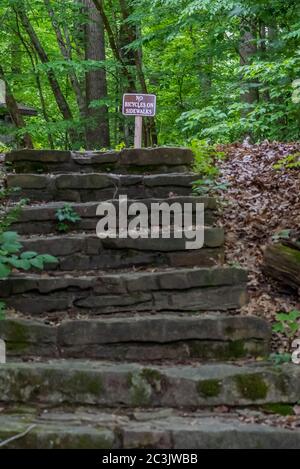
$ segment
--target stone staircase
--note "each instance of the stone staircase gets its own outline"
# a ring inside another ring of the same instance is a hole
[[[16,273],[0,283],[0,297],[16,312],[0,323],[0,336],[7,344],[8,363],[0,366],[1,411],[0,416],[0,441],[30,429],[24,437],[9,443],[11,448],[221,448],[239,448],[300,447],[300,433],[277,427],[243,421],[243,408],[256,409],[277,404],[294,404],[300,400],[300,370],[294,366],[272,366],[260,360],[269,354],[270,326],[260,318],[240,315],[237,310],[247,302],[247,274],[241,269],[224,265],[224,232],[217,225],[217,204],[214,198],[191,196],[191,183],[200,177],[191,172],[192,154],[186,149],[157,148],[103,153],[98,152],[18,151],[6,156],[7,186],[22,188],[14,197],[29,197],[31,201],[13,227],[21,235],[24,250],[55,255],[58,259],[57,265],[50,264],[44,272]],[[205,208],[205,240],[203,249],[185,250],[185,240],[176,237],[151,239],[100,239],[96,237],[97,207],[101,201],[112,200],[114,204],[119,195],[127,195],[129,201],[183,203],[191,203],[194,211],[197,203],[203,203]],[[56,213],[68,201],[81,218],[65,235],[57,232]],[[224,405],[229,411],[225,414],[219,411]]]

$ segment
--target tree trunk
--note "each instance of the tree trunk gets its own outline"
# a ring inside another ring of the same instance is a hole
[[[92,148],[106,147],[107,149],[110,145],[110,139],[108,113],[108,109],[106,105],[102,105],[96,108],[90,106],[91,102],[97,100],[101,100],[107,97],[107,88],[106,71],[103,67],[102,69],[91,70],[86,73],[86,111],[88,119],[88,123],[86,133],[87,144]],[[103,21],[101,16],[94,4],[93,0],[84,0],[88,17],[88,21],[86,25],[85,36],[85,52],[86,60],[104,61],[106,57],[105,54],[105,41]]]
[[[0,64],[0,79],[4,81],[5,85],[5,99],[7,108],[10,114],[11,118],[15,125],[19,129],[25,129],[25,123],[23,117],[20,112],[18,108],[17,103],[6,79],[2,66]],[[33,149],[33,143],[30,135],[26,132],[21,139],[21,145],[29,149]]]
[[[43,116],[46,122],[50,124],[50,119],[48,115],[46,103],[43,92],[42,85],[39,72],[37,66],[38,59],[35,51],[30,49],[23,37],[20,30],[19,25],[18,19],[16,16],[16,24],[17,28],[16,33],[28,56],[32,66],[32,70],[34,74],[40,99]],[[47,126],[47,132],[49,145],[51,149],[54,149],[54,143],[53,138],[51,132]]]
[[[256,30],[253,24],[247,23],[242,23],[241,28],[241,39],[239,47],[240,61],[241,66],[243,66],[251,64],[253,57],[256,55],[257,51]],[[248,81],[243,80],[242,85],[243,91],[241,95],[241,101],[244,103],[249,105],[249,107],[259,101],[258,83],[253,80],[246,80]],[[246,109],[245,113],[246,114],[250,111]]]
[[[119,0],[123,21],[121,31],[122,51],[140,36],[141,32],[139,27],[135,25],[132,25],[127,21],[131,13],[131,9],[126,0]],[[138,80],[141,91],[145,94],[148,94],[148,89],[143,69],[143,62],[142,60],[143,56],[141,47],[137,49],[123,52],[123,60],[128,62],[128,65],[135,66]],[[149,146],[157,144],[157,137],[155,121],[153,118],[144,118],[144,145]]]
[[[64,37],[62,32],[56,19],[55,13],[52,7],[50,0],[44,0],[45,5],[49,15],[57,40],[58,45],[63,56],[65,60],[70,62],[72,59],[72,53]],[[79,110],[81,115],[84,116],[85,114],[85,102],[80,85],[79,81],[74,70],[70,70],[69,74],[69,78],[73,88]]]
[[[40,42],[38,37],[27,16],[25,11],[21,7],[16,10],[16,12],[25,30],[26,31],[37,54],[42,63],[49,63],[49,59],[47,54]],[[58,81],[55,76],[55,73],[51,69],[47,71],[48,79],[54,96],[58,107],[64,119],[68,121],[72,121],[73,117],[71,110],[67,101],[62,91]],[[74,143],[77,141],[77,137],[76,132],[71,130],[70,133],[71,142]]]

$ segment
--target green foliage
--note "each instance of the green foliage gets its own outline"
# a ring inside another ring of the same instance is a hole
[[[286,229],[284,230],[280,230],[282,231],[278,232],[272,236],[272,240],[275,241],[279,241],[281,239],[289,239],[291,231],[290,229]]]
[[[292,99],[293,103],[298,104],[300,103],[300,79],[298,79],[293,81],[292,86],[294,90],[292,95]]]
[[[203,140],[199,140],[193,139],[189,146],[193,152],[195,160],[194,171],[200,174],[209,178],[216,177],[219,173],[216,163],[219,160],[225,157],[225,153],[217,150],[215,146],[209,145],[207,141]]]
[[[7,153],[11,151],[11,147],[10,147],[6,145],[0,141],[0,153]]]
[[[125,142],[121,141],[123,142],[120,142],[119,144],[115,146],[115,150],[118,151],[120,151],[124,149],[125,147],[126,149],[126,145]]]
[[[299,152],[292,155],[289,155],[283,158],[276,163],[273,167],[278,170],[285,169],[299,169],[300,167],[300,154]]]
[[[0,208],[0,233],[1,233],[8,229],[11,225],[13,223],[17,221],[21,212],[23,207],[28,203],[28,199],[22,199],[13,205],[11,205],[8,203],[10,195],[16,192],[19,192],[19,188],[6,189],[0,189],[0,199],[2,202]],[[5,201],[7,202],[5,205]]]
[[[224,183],[219,183],[212,179],[199,179],[201,180],[194,181],[192,188],[195,195],[204,196],[208,195],[212,195],[219,191],[223,192],[227,190],[228,188],[228,184]]]
[[[276,365],[280,365],[286,363],[290,363],[292,358],[292,357],[291,353],[272,353],[268,359]]]
[[[22,252],[23,248],[18,234],[14,231],[8,231],[9,226],[14,222],[18,220],[22,208],[27,201],[24,199],[14,205],[9,205],[9,197],[14,190],[0,189],[0,199],[1,203],[0,210],[0,279],[7,278],[11,273],[13,269],[22,270],[26,271],[32,268],[35,268],[41,270],[44,268],[45,264],[56,263],[57,259],[53,256],[46,254],[37,254],[36,252],[26,251]],[[5,303],[0,300],[0,319],[5,319]]]
[[[130,14],[126,21],[122,17],[120,2],[102,2],[122,59],[134,77],[136,90],[141,91],[141,80],[130,55],[137,51],[144,59],[143,70],[148,91],[157,95],[158,111],[156,122],[159,144],[185,144],[193,140],[209,139],[213,143],[225,143],[243,139],[250,134],[253,141],[272,140],[298,140],[300,136],[300,51],[300,15],[299,2],[295,0],[162,0],[128,0],[124,2]],[[27,128],[38,148],[46,147],[67,148],[71,146],[68,136],[70,130],[77,134],[76,148],[88,147],[84,134],[86,127],[95,124],[81,109],[70,77],[76,77],[83,97],[86,72],[105,69],[107,73],[108,96],[92,102],[90,108],[100,108],[104,104],[108,106],[112,148],[119,145],[133,129],[133,120],[124,118],[120,111],[123,91],[128,90],[128,79],[124,76],[122,63],[116,58],[107,39],[106,60],[85,60],[84,39],[84,27],[88,20],[80,0],[64,0],[51,1],[55,21],[71,54],[70,58],[63,56],[45,2],[40,0],[2,0],[0,7],[1,62],[16,99],[40,110],[36,117],[25,118]],[[42,63],[35,53],[27,33],[15,14],[16,5],[26,12],[49,59],[48,63]],[[65,120],[59,112],[47,76],[49,70],[57,78],[74,118]],[[240,42],[243,29],[254,32],[252,44],[257,51],[242,64]],[[240,98],[255,88],[260,98],[249,103]],[[139,31],[138,35],[123,43],[129,25]],[[25,133],[25,129],[17,131],[11,126],[9,133],[19,136]],[[42,93],[37,91],[39,81]]]
[[[300,314],[300,310],[293,310],[288,313],[279,312],[276,316],[276,322],[273,327],[273,331],[277,333],[281,333],[291,340],[299,330],[300,326],[299,322]]]
[[[58,220],[57,227],[58,231],[62,232],[66,232],[70,229],[72,225],[80,221],[81,217],[79,215],[73,208],[70,204],[65,204],[62,208],[58,209],[56,213],[56,219]]]
[[[26,251],[21,253],[22,247],[19,236],[16,232],[10,231],[6,231],[0,234],[0,278],[7,278],[10,274],[13,268],[27,271],[32,268],[43,269],[45,264],[56,263],[57,259],[53,256],[47,254],[39,255],[35,252]]]

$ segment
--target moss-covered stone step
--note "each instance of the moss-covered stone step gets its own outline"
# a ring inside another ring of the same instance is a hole
[[[190,315],[164,314],[149,315],[83,320],[66,320],[56,327],[43,322],[24,319],[9,319],[0,321],[0,339],[5,339],[8,356],[13,357],[26,357],[41,356],[46,357],[108,359],[123,360],[152,361],[166,359],[184,360],[195,359],[217,359],[228,360],[246,357],[263,357],[268,355],[270,335],[270,328],[267,322],[254,317],[232,316],[217,314]]]
[[[56,215],[58,210],[64,208],[66,202],[49,203],[24,207],[17,221],[11,226],[20,234],[46,234],[58,232],[58,225]],[[193,213],[194,218],[197,204],[204,204],[205,214],[204,222],[206,226],[214,225],[216,218],[217,202],[215,198],[209,197],[202,197],[184,196],[182,197],[176,197],[160,199],[155,199],[151,198],[138,200],[147,207],[149,215],[149,223],[151,218],[151,204],[157,204],[161,207],[162,213],[166,213],[165,207],[172,207],[173,204],[179,204],[182,208],[185,204],[189,204],[191,208],[187,209],[188,205],[185,205],[185,210]],[[97,223],[101,218],[95,214],[100,203],[96,202],[88,202],[84,203],[69,203],[75,213],[79,215],[81,219],[75,223],[69,223],[68,232],[79,231],[91,231],[95,232]],[[115,206],[117,215],[119,212],[119,198],[105,201],[111,203]],[[134,204],[137,200],[128,199],[128,205]],[[170,220],[172,226],[174,223],[174,217],[172,212]],[[133,217],[128,216],[128,221]],[[116,221],[118,226],[119,216]],[[161,216],[159,221],[161,225]]]
[[[32,315],[37,315],[53,311],[65,311],[70,310],[85,313],[92,311],[97,314],[102,314],[114,312],[155,311],[224,311],[239,308],[245,304],[247,300],[246,286],[247,282],[247,274],[243,269],[228,267],[212,267],[214,268],[174,269],[160,269],[155,271],[106,273],[96,273],[92,275],[83,275],[76,272],[69,273],[55,272],[50,275],[28,273],[10,276],[7,280],[0,280],[0,296],[5,299],[8,306]]]
[[[298,449],[300,445],[300,432],[297,428],[293,430],[266,423],[245,423],[237,414],[223,415],[194,412],[181,413],[171,409],[153,409],[137,411],[131,414],[97,410],[93,408],[79,409],[58,408],[47,410],[26,407],[26,409],[5,409],[0,416],[0,438],[1,442],[25,433],[21,438],[15,439],[6,444],[3,448],[12,449],[128,449],[135,448],[158,449]]]
[[[125,149],[121,151],[105,151],[107,152],[94,151],[74,152],[68,151],[46,150],[21,150],[8,153],[5,158],[5,162],[8,168],[12,168],[19,173],[52,172],[62,172],[66,171],[75,172],[85,172],[90,171],[135,173],[146,172],[159,172],[163,173],[172,172],[183,172],[187,171],[192,167],[194,160],[192,151],[186,148],[168,147],[159,147],[157,148],[131,149]]]
[[[223,245],[224,241],[224,233],[222,228],[214,227],[205,227],[204,238],[204,247],[196,250],[186,250],[186,244],[190,241],[183,232],[181,238],[176,238],[176,230],[170,229],[171,239],[163,238],[159,233],[159,238],[152,239],[150,231],[148,238],[109,238],[101,240],[94,234],[72,234],[56,236],[38,236],[24,237],[20,239],[24,250],[50,254],[56,256],[59,262],[55,264],[49,264],[48,269],[65,271],[74,270],[85,270],[126,268],[142,266],[208,266],[222,263],[224,259]],[[189,229],[189,234],[193,233]]]
[[[18,187],[22,190],[13,195],[16,199],[23,198],[28,198],[34,201],[59,201],[82,202],[95,201],[99,202],[111,199],[116,198],[120,195],[126,195],[130,198],[136,199],[147,198],[165,198],[170,196],[170,194],[180,196],[187,196],[191,195],[193,182],[200,178],[199,174],[191,173],[182,174],[177,173],[146,175],[126,175],[106,173],[93,173],[84,174],[76,173],[52,174],[41,175],[39,174],[7,174],[7,187],[12,188]]]
[[[54,360],[49,362],[15,363],[0,364],[0,394],[2,403],[17,403],[55,405],[65,404],[72,405],[94,405],[98,407],[157,407],[192,408],[223,405],[238,406],[259,405],[273,403],[298,403],[300,396],[300,367],[293,365],[277,366],[258,364],[231,365],[223,363],[199,365],[157,365],[130,363],[60,360]]]

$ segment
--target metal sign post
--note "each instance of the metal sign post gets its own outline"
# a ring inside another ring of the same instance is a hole
[[[135,116],[135,129],[134,148],[142,148],[142,128],[143,124],[142,119],[144,117],[154,117],[156,113],[156,95],[147,94],[129,93],[123,95],[123,104],[122,111],[123,115],[128,116]]]

